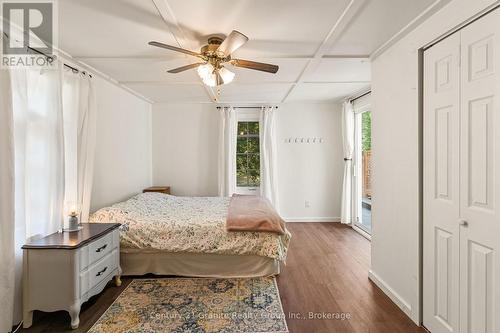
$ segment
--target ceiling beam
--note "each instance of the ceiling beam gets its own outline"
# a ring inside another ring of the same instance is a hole
[[[236,105],[240,107],[243,106],[251,106],[274,105],[281,105],[282,103],[278,100],[261,100],[263,101],[256,100],[250,101],[242,100],[237,102],[221,102],[214,104],[213,102],[201,101],[185,101],[173,102],[174,103],[185,104],[183,103],[190,104],[211,105],[215,106]],[[325,104],[329,105],[333,104],[340,103],[346,98],[344,97],[337,97],[331,99],[309,100],[298,101],[299,103],[318,104]],[[154,105],[172,105],[172,102],[169,101],[157,101]]]
[[[88,64],[73,57],[68,53],[60,49],[56,48],[59,57],[68,61],[70,65],[74,66],[91,73],[101,78],[109,83],[126,91],[144,101],[150,104],[154,104],[154,101],[142,94],[137,92],[129,87],[108,75]]]
[[[170,31],[177,44],[180,48],[193,49],[192,45],[182,45],[187,43],[188,39],[179,24],[167,0],[152,0],[153,3],[159,14],[163,20]],[[203,85],[206,93],[210,100],[214,102],[218,102],[218,97],[211,88],[206,85]],[[191,63],[195,62],[193,58],[186,56],[186,59]],[[199,80],[201,81],[201,77]]]
[[[203,85],[198,81],[181,81],[177,82],[167,81],[119,81],[120,84],[131,85],[142,85],[140,84],[149,85]],[[232,82],[232,85],[245,85],[268,84],[295,84],[295,81],[246,81],[244,82]],[[303,81],[303,83],[308,84],[368,84],[372,81]]]
[[[407,35],[428,18],[438,11],[452,0],[437,0],[428,7],[421,13],[388,40],[375,50],[369,57],[373,60],[377,58],[377,57],[388,49],[398,41]]]
[[[326,54],[322,56],[322,59],[355,59],[370,60],[370,55],[362,54],[351,54],[353,55],[346,54],[342,54],[334,55],[330,54]]]
[[[164,61],[179,59],[185,58],[181,56],[174,58],[169,58],[157,56],[77,56],[73,59],[82,60],[92,60],[115,61],[124,61],[128,60],[135,61],[135,60],[140,61],[146,60],[157,61],[165,60]],[[315,59],[314,56],[262,56],[258,57],[252,57],[253,60],[263,59],[290,60],[310,60]],[[370,55],[325,55],[321,58],[326,60],[331,59],[339,60],[346,59],[352,59],[370,61]]]
[[[283,104],[292,93],[296,87],[303,83],[305,77],[314,71],[328,51],[329,51],[345,29],[366,2],[366,0],[351,0],[335,23],[334,24],[313,56],[308,62],[304,69],[282,100]]]

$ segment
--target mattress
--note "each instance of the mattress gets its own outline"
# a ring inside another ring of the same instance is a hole
[[[159,193],[142,193],[126,201],[99,210],[90,216],[90,222],[116,222],[122,224],[120,235],[122,249],[130,249],[153,250],[172,253],[187,253],[260,256],[281,261],[285,260],[291,235],[287,230],[284,236],[265,232],[228,232],[225,225],[230,198],[222,197],[180,197]]]

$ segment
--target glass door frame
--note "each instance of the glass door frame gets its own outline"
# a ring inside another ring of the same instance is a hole
[[[363,173],[362,142],[362,114],[366,112],[371,112],[371,104],[365,104],[354,109],[354,141],[353,164],[353,187],[352,196],[353,194],[352,203],[353,201],[352,210],[353,221],[352,228],[365,237],[371,240],[371,229],[370,232],[365,229],[362,223],[362,211]]]

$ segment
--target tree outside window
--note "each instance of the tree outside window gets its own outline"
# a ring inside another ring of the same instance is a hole
[[[362,114],[362,148],[363,152],[370,151],[371,151],[371,112],[365,112],[363,113]]]
[[[236,173],[237,187],[260,187],[260,151],[259,128],[259,121],[246,121],[244,122],[238,122],[238,128],[236,156],[236,164],[237,168]]]

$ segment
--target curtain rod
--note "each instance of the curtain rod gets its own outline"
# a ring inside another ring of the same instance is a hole
[[[66,63],[63,63],[63,65],[69,69],[74,73],[81,73],[84,75],[88,75],[91,79],[93,76],[85,71],[80,70]],[[44,56],[49,59],[54,59],[54,57],[53,56],[49,56],[40,51],[35,49],[31,47],[26,47],[30,50],[36,53]]]
[[[241,106],[243,107],[232,107],[235,109],[257,109],[261,108],[261,106],[257,106],[253,107],[247,106],[248,107]],[[223,107],[219,106],[216,108],[219,109]],[[272,107],[278,109],[278,106],[277,106]]]
[[[354,102],[354,101],[359,99],[367,95],[371,94],[371,90],[370,90],[366,92],[353,98],[349,99],[350,102]]]
[[[73,72],[76,73],[81,73],[84,75],[88,75],[91,79],[93,76],[85,71],[80,70],[68,64],[64,63],[62,64]],[[27,46],[27,49],[31,51],[46,57],[48,59],[54,60],[54,56],[50,56],[34,48]],[[10,38],[9,37],[4,31],[4,35],[6,38]]]

